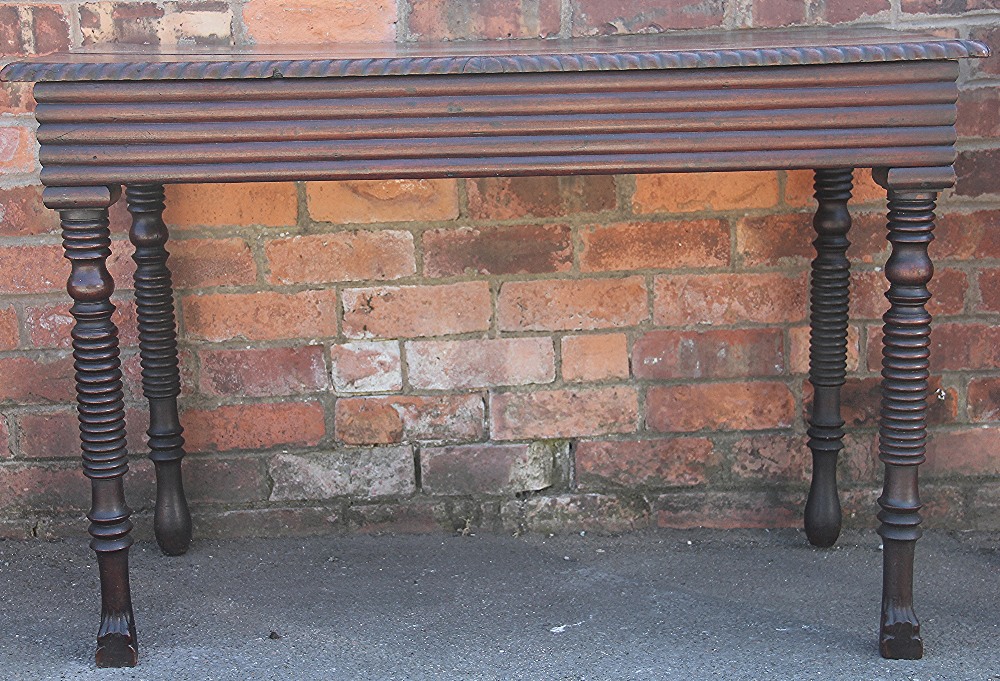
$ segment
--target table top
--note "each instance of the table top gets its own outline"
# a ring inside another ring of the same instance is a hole
[[[989,49],[980,42],[874,28],[846,29],[748,30],[695,33],[670,33],[571,39],[420,43],[334,44],[311,46],[156,47],[144,46],[104,46],[26,59],[8,65],[0,74],[0,80],[15,81],[174,80],[207,79],[242,79],[406,75],[679,69],[954,59],[989,56]]]

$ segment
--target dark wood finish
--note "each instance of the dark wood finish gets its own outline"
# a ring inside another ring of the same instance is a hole
[[[71,268],[67,289],[74,301],[71,312],[75,320],[72,338],[84,473],[91,481],[92,506],[88,516],[90,521],[91,547],[97,554],[102,592],[101,622],[97,637],[96,663],[103,667],[135,666],[137,659],[137,643],[128,576],[128,551],[132,544],[130,510],[125,500],[123,478],[128,469],[125,432],[124,401],[117,328],[110,318],[115,308],[110,299],[115,284],[105,265],[111,249],[108,209],[118,198],[120,190],[97,187],[85,189],[45,189],[44,199],[47,206],[58,210],[61,217],[65,257],[70,260]]]
[[[165,246],[168,239],[168,231],[163,221],[164,193],[162,185],[131,185],[126,188],[127,209],[133,216],[130,238],[135,247],[133,258],[137,265],[134,276],[143,389],[150,406],[150,425],[148,430],[150,458],[155,463],[157,496],[154,520],[155,535],[163,552],[168,555],[179,555],[185,553],[191,541],[192,523],[183,487],[180,462],[185,455],[183,433],[178,417],[177,398],[180,393],[180,384],[171,275],[167,263],[168,254]]]
[[[812,479],[805,510],[805,529],[809,541],[815,546],[828,547],[835,543],[841,528],[841,510],[837,489],[837,457],[843,447],[844,423],[840,413],[840,388],[845,383],[846,370],[850,272],[846,253],[850,244],[847,238],[851,223],[848,207],[852,186],[852,169],[818,170],[815,175],[815,197],[819,205],[813,224],[818,236],[814,243],[817,254],[811,265],[810,369],[809,377],[814,393],[808,433],[813,462]]]
[[[190,540],[190,519],[181,484],[182,433],[176,403],[179,386],[172,296],[163,219],[163,183],[505,176],[808,168],[816,171],[816,258],[813,262],[810,373],[816,399],[808,430],[814,465],[805,523],[809,541],[825,547],[835,542],[840,526],[835,464],[843,439],[838,397],[845,373],[849,270],[846,255],[852,168],[872,167],[890,196],[888,281],[880,456],[887,468],[878,529],[885,541],[881,652],[886,657],[919,657],[922,650],[912,604],[913,558],[920,520],[916,470],[924,455],[929,319],[925,307],[931,267],[927,254],[936,193],[954,182],[957,59],[989,53],[982,43],[873,29],[842,31],[765,31],[588,39],[301,48],[109,49],[35,58],[6,66],[0,78],[37,81],[34,89],[46,204],[62,213],[72,295],[85,472],[94,487],[91,531],[100,564],[103,604],[97,663],[109,666],[135,664],[136,648],[127,573],[130,522],[121,484],[126,465],[117,333],[111,318],[107,209],[124,183],[132,215],[144,391],[151,405],[150,444],[158,478],[156,536],[166,553],[183,553]]]

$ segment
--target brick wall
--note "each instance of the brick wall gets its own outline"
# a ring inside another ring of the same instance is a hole
[[[810,172],[662,176],[180,186],[168,188],[172,262],[178,289],[189,490],[201,536],[382,529],[619,530],[645,526],[797,526],[809,469],[803,418],[811,398],[807,381],[807,269],[811,257]],[[247,42],[495,38],[851,22],[921,28],[1000,44],[1000,4],[995,0],[313,0],[101,2],[0,2],[0,52],[11,57],[97,43],[227,44]],[[935,255],[932,438],[923,477],[929,526],[1000,528],[1000,96],[1000,58],[963,66],[958,187],[943,199]],[[54,216],[40,209],[29,88],[14,84],[0,95],[0,536],[80,534],[89,491],[78,467],[64,264]],[[884,200],[866,172],[858,172],[852,236],[855,286],[844,411],[850,429],[840,470],[847,523],[871,526],[880,473],[874,450],[884,258]],[[142,535],[148,535],[153,494],[151,467],[142,454],[146,416],[140,392],[126,212],[114,207],[116,297],[123,339],[130,441],[136,458],[126,484]]]

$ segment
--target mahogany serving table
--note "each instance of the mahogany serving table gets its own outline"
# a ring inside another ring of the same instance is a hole
[[[953,185],[958,58],[988,56],[984,44],[868,28],[846,32],[737,32],[695,35],[651,35],[603,39],[400,45],[347,45],[287,49],[233,48],[171,52],[128,48],[55,55],[9,64],[0,76],[8,81],[34,81],[45,205],[60,212],[75,322],[73,340],[84,471],[93,487],[90,532],[101,576],[102,608],[96,656],[98,666],[135,665],[137,646],[128,575],[131,521],[122,488],[127,459],[117,330],[111,319],[114,282],[105,265],[111,248],[108,211],[125,185],[137,266],[135,277],[143,384],[150,406],[149,445],[157,473],[156,536],[165,554],[184,553],[191,538],[191,522],[181,483],[183,441],[176,403],[179,385],[171,279],[167,264],[163,183],[182,183],[795,169],[815,169],[817,256],[812,264],[810,373],[816,396],[808,431],[814,466],[805,516],[806,536],[818,547],[834,544],[842,522],[834,472],[843,434],[838,395],[845,378],[849,267],[846,255],[853,167],[873,168],[875,179],[888,190],[888,259],[879,453],[886,470],[877,530],[884,540],[884,575],[880,630],[880,653],[888,658],[920,658],[923,647],[912,605],[912,566],[920,522],[917,471],[924,458],[930,319],[925,307],[933,268],[928,256],[937,192]]]

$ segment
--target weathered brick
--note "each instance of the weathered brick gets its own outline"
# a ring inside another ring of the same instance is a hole
[[[562,272],[572,268],[572,240],[570,227],[566,225],[503,225],[499,226],[430,230],[423,234],[424,262],[424,273],[431,277],[456,276],[469,273],[499,275],[506,274]]]
[[[391,280],[414,274],[416,270],[413,236],[409,232],[380,230],[376,231],[358,231],[300,236],[269,241],[264,247],[270,270],[268,281],[277,284],[314,283],[371,280]]]
[[[13,454],[12,449],[12,444],[10,438],[10,434],[6,419],[0,413],[0,460],[6,460],[12,458]]]
[[[170,254],[170,264],[174,286],[179,289],[218,286],[232,286],[252,284],[257,281],[257,268],[248,243],[242,239],[192,239],[176,240],[169,243],[167,248]]]
[[[560,29],[560,0],[412,0],[408,25],[411,37],[421,40],[497,39],[543,37],[558,34]]]
[[[243,19],[249,33],[257,43],[303,43],[326,44],[340,42],[391,42],[396,38],[397,4],[391,0],[297,0],[293,3],[286,0],[250,0],[243,6]]]
[[[957,102],[958,112],[956,127],[959,135],[963,137],[972,137],[993,138],[1000,137],[1000,118],[995,114],[1000,108],[1000,91],[995,87],[983,87],[981,88],[963,90]]]
[[[583,389],[543,390],[527,393],[491,393],[490,398],[490,410],[492,421],[492,438],[496,440],[547,439],[634,432],[638,421],[638,400],[634,387],[614,387]]]
[[[767,434],[741,438],[732,446],[732,471],[736,476],[746,479],[760,479],[772,481],[806,481],[810,479],[811,471],[811,453],[807,446],[805,437]]]
[[[973,197],[981,196],[985,194],[1000,194],[1000,176],[994,171],[1000,164],[1000,149],[986,149],[963,151],[959,152],[955,165],[958,181],[954,190],[957,195]]]
[[[53,402],[69,402],[75,399],[75,391],[71,356],[62,356],[34,359],[26,357],[8,357],[0,358],[0,373],[3,377],[0,387],[0,402],[14,402],[22,404]]]
[[[192,504],[244,504],[267,500],[268,488],[263,461],[257,456],[223,456],[213,455],[208,457],[196,456],[186,457],[183,464],[185,494]],[[155,502],[156,492],[154,464],[146,458],[131,461],[126,487],[127,500],[133,508],[152,508]]]
[[[498,305],[498,320],[501,329],[506,331],[525,330],[583,330],[632,326],[648,319],[647,290],[642,277],[629,277],[622,279],[551,280],[504,283],[500,290]]]
[[[71,348],[71,331],[75,321],[69,311],[71,303],[67,298],[66,302],[50,305],[29,306],[25,308],[25,325],[31,346],[37,348]],[[136,347],[138,343],[137,310],[135,301],[131,299],[122,300],[117,298],[113,301],[115,308],[112,319],[119,331],[119,346],[124,347]]]
[[[16,428],[19,432],[20,455],[24,458],[64,458],[78,460],[81,452],[79,422],[75,406],[67,405],[57,410],[35,410],[18,414],[16,418]],[[147,451],[146,442],[146,430],[149,424],[148,412],[136,409],[126,409],[126,437],[129,453],[134,454]]]
[[[633,365],[636,378],[656,380],[686,378],[723,378],[749,376],[772,376],[784,373],[785,364],[782,332],[777,329],[753,329],[749,330],[663,331],[648,332],[637,340],[633,349]]]
[[[368,397],[338,399],[336,406],[336,431],[338,439],[348,444],[388,444],[417,440],[448,441],[471,441],[481,439],[484,433],[484,402],[481,395],[465,395]]]
[[[789,360],[790,372],[794,374],[803,374],[809,371],[809,357],[810,327],[802,326],[789,329],[790,343]],[[858,326],[849,325],[847,339],[847,371],[852,372],[858,370],[860,357],[860,332]]]
[[[806,19],[806,0],[754,0],[752,6],[753,26],[759,28],[784,26],[804,23]]]
[[[75,466],[55,466],[50,463],[30,465],[8,463],[0,466],[0,511],[24,512],[29,510],[33,513],[79,511],[86,509],[90,502],[90,484]]]
[[[784,200],[789,206],[814,208],[816,204],[814,197],[814,172],[808,170],[786,171],[786,176]],[[853,188],[850,202],[851,206],[870,204],[884,205],[886,198],[886,190],[880,186],[873,180],[870,170],[857,168],[853,174]]]
[[[982,268],[976,274],[977,280],[981,298],[981,302],[976,306],[978,310],[992,312],[996,312],[1000,311],[1000,269],[992,268]]]
[[[548,534],[585,532],[591,534],[616,534],[649,528],[651,517],[645,502],[598,494],[564,494],[556,496],[536,496],[504,503],[501,507],[501,517],[505,531],[518,535],[528,532]]]
[[[18,7],[14,5],[0,6],[0,53],[10,57],[18,56],[25,54],[25,46],[21,29],[21,21],[18,11]]]
[[[937,216],[935,227],[935,239],[930,246],[930,255],[936,259],[954,258],[964,260],[986,258],[1000,258],[1000,211],[988,210],[981,210],[967,213],[958,213],[946,212]]]
[[[402,389],[401,355],[399,343],[394,341],[360,341],[335,345],[330,348],[332,363],[332,378],[335,391],[339,393],[368,393],[398,391]]]
[[[10,350],[16,348],[19,343],[19,330],[16,312],[12,307],[0,308],[0,350]]]
[[[235,184],[167,185],[164,219],[170,226],[189,227],[208,227],[257,225],[269,227],[281,227],[295,225],[297,217],[297,198],[295,185],[291,183],[247,183]]]
[[[328,384],[322,346],[309,345],[286,348],[216,349],[203,349],[198,352],[200,368],[199,393],[216,396],[242,396],[253,397],[290,395],[325,390]]]
[[[783,493],[772,491],[739,490],[735,491],[676,492],[659,496],[653,505],[657,527],[678,529],[709,528],[715,529],[800,527],[801,523],[801,510],[805,500],[802,493]]]
[[[699,2],[692,0],[665,3],[659,0],[575,0],[572,17],[573,34],[578,35],[659,32],[664,30],[701,28],[721,26],[725,13],[725,4],[723,0],[706,0]]]
[[[850,311],[852,319],[879,319],[888,310],[889,304],[884,294],[889,287],[883,272],[865,271],[856,271],[851,274]],[[927,306],[930,313],[935,317],[960,314],[964,311],[965,295],[968,288],[967,276],[963,271],[949,268],[937,268],[931,281],[928,286],[932,296]]]
[[[0,84],[0,113],[20,114],[34,112],[36,103],[31,95],[33,84],[24,82],[7,82]],[[4,201],[3,196],[5,192],[0,189],[0,206]],[[10,53],[6,53],[0,48],[0,53],[13,57]],[[29,189],[27,188],[14,188],[18,189]],[[4,40],[0,36],[0,41]]]
[[[654,321],[657,325],[684,326],[695,324],[731,324],[749,322],[766,323],[799,322],[806,318],[808,293],[807,276],[802,274],[768,273],[719,273],[708,275],[679,275],[659,276],[654,279]]]
[[[614,333],[612,334],[596,334],[564,337],[561,342],[562,375],[564,380],[573,382],[600,381],[619,379],[627,379],[629,375],[629,359],[626,335]]]
[[[233,43],[232,34],[233,13],[229,5],[223,2],[175,3],[131,2],[100,1],[82,4],[80,8],[80,25],[85,45],[109,43],[161,45],[170,46],[182,43],[193,43],[199,45],[227,45]]]
[[[70,27],[68,18],[63,7],[55,4],[43,4],[39,5],[29,5],[23,9],[30,17],[34,47],[33,54],[46,54],[58,51],[67,51],[70,47]]]
[[[26,127],[16,126],[0,127],[0,173],[31,173],[36,169],[37,159],[32,131]]]
[[[901,8],[904,13],[959,14],[970,9],[984,9],[983,5],[994,5],[996,9],[996,3],[991,0],[985,2],[976,2],[976,0],[901,0]]]
[[[322,290],[287,294],[272,292],[263,292],[244,294],[212,294],[187,296],[181,301],[186,330],[190,337],[214,341],[242,338],[249,340],[266,340],[288,338],[319,338],[337,336],[336,291]]]
[[[485,280],[434,286],[404,286],[350,289],[343,291],[344,335],[354,338],[388,338],[434,336],[475,332],[488,330],[492,313],[489,285]]]
[[[346,496],[368,498],[412,495],[415,491],[415,478],[413,456],[410,446],[396,446],[314,452],[306,454],[277,454],[269,462],[269,473],[273,483],[270,501],[307,500],[320,500]]]
[[[561,176],[557,177],[495,177],[472,179],[466,181],[469,218],[480,220],[503,220],[529,217],[558,218],[568,214],[600,212],[615,209],[617,201],[614,176]]]
[[[840,0],[839,1],[825,3],[822,15],[824,21],[832,24],[852,21],[863,18],[870,19],[878,17],[887,18],[890,11],[890,0]]]
[[[929,477],[964,476],[993,476],[1000,475],[1000,457],[997,453],[1000,449],[1000,429],[989,427],[979,427],[956,430],[935,430],[931,432],[927,446],[926,462],[920,468],[921,475]]]
[[[675,438],[671,439],[652,439],[632,441],[581,441],[575,449],[576,471],[579,488],[583,491],[604,489],[608,487],[634,487],[639,486],[651,488],[700,485],[707,482],[709,473],[721,460],[709,438]]]
[[[969,420],[975,422],[1000,421],[1000,379],[993,377],[983,377],[981,378],[974,378],[969,381],[967,392],[968,412]]]
[[[414,388],[429,390],[449,390],[552,382],[555,377],[555,359],[552,341],[548,338],[503,338],[448,341],[427,341],[407,342],[406,348],[409,382]]]
[[[729,263],[730,240],[728,224],[718,220],[691,220],[682,222],[628,223],[588,227],[581,230],[582,250],[580,257],[580,266],[582,271],[601,271],[698,267],[726,267]]]
[[[445,527],[442,520],[446,515],[444,504],[424,501],[425,500],[395,500],[390,503],[374,503],[368,504],[352,503],[345,515],[344,521],[349,529],[364,534],[425,534],[439,532]]]
[[[57,232],[60,227],[58,212],[43,207],[41,196],[41,186],[25,186],[6,189],[0,189],[0,236],[21,236]]]
[[[313,220],[343,224],[451,220],[458,216],[457,184],[455,180],[443,179],[439,180],[393,180],[385,181],[363,180],[328,182],[310,182],[306,184],[306,191],[309,215]]]
[[[283,445],[315,445],[325,436],[324,411],[322,404],[315,402],[285,402],[281,403],[256,403],[221,406],[208,409],[187,409],[182,415],[188,452],[239,450],[264,450]]]
[[[636,176],[636,188],[633,200],[633,210],[638,213],[671,212],[690,212],[706,210],[744,210],[756,208],[769,208],[778,204],[778,185],[776,172],[733,172],[719,173],[697,172],[695,173],[642,175]]]
[[[941,323],[934,325],[931,335],[930,360],[932,373],[967,369],[976,370],[987,370],[1000,368],[1000,328],[992,324],[974,323]],[[869,369],[875,370],[882,364],[880,351],[881,333],[875,339],[869,332]]]
[[[421,487],[426,494],[437,495],[503,495],[542,490],[551,486],[554,480],[554,456],[552,448],[543,443],[501,445],[489,443],[425,448],[421,450]]]
[[[812,225],[812,215],[805,213],[791,213],[739,218],[736,228],[737,252],[744,266],[801,265],[807,263],[815,256],[815,250],[811,242],[816,237]]]
[[[975,26],[970,30],[969,35],[970,38],[984,42],[989,46],[993,55],[997,54],[1000,47],[1000,27],[992,26]],[[993,75],[1000,74],[1000,67],[993,63],[997,59],[975,59],[976,63],[971,65],[974,71],[980,74],[989,74]]]
[[[646,403],[647,410],[646,423],[651,430],[662,432],[691,432],[701,430],[756,430],[790,427],[795,419],[795,399],[787,385],[775,382],[754,382],[750,383],[709,383],[651,387],[648,391]]]

